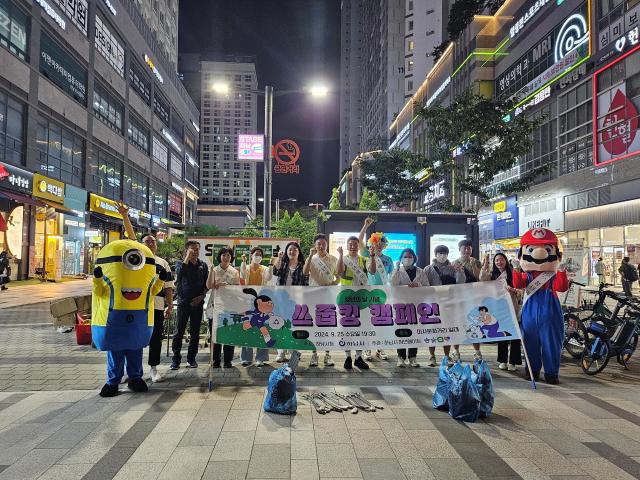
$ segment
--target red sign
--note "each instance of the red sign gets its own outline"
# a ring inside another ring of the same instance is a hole
[[[275,173],[299,173],[299,165],[296,165],[300,155],[300,149],[298,145],[295,141],[288,139],[283,139],[273,146],[273,155],[277,163],[274,169]]]
[[[182,197],[177,194],[173,193],[169,193],[169,211],[175,213],[179,215],[182,215]]]

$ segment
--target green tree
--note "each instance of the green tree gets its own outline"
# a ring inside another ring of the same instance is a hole
[[[358,210],[367,211],[378,211],[380,207],[380,200],[376,192],[364,187],[361,199],[359,205]]]
[[[171,266],[175,265],[176,261],[184,259],[184,254],[185,234],[175,234],[161,241],[157,242],[157,252],[158,256],[166,260]]]
[[[212,237],[221,236],[229,236],[230,230],[225,228],[219,227],[215,225],[197,225],[197,226],[186,228],[185,233],[189,236],[214,236]]]
[[[380,203],[390,206],[394,205],[402,207],[408,206],[412,200],[417,199],[429,189],[429,185],[421,180],[420,172],[425,168],[428,162],[424,156],[402,149],[396,148],[391,150],[376,152],[372,153],[370,158],[361,163],[363,187],[374,195],[379,207]]]
[[[492,195],[486,189],[498,174],[509,170],[517,164],[519,158],[527,154],[532,147],[531,134],[542,122],[542,118],[530,119],[523,115],[513,115],[515,100],[490,99],[468,91],[458,96],[449,106],[434,105],[429,108],[423,107],[417,113],[427,124],[427,138],[429,146],[429,157],[423,165],[431,183],[450,178],[454,195],[441,201],[440,208],[460,211],[461,198],[465,193],[476,195],[482,203],[486,203]],[[538,176],[548,171],[549,165],[543,165],[521,175],[516,181],[500,186],[497,193],[508,195],[525,190],[533,183]],[[457,148],[461,148],[463,154],[454,158],[452,152]]]
[[[339,191],[337,187],[332,188],[332,195],[329,202],[329,209],[332,210],[337,210],[341,209],[341,207],[339,197]]]

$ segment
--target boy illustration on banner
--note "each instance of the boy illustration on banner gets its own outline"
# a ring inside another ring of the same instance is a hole
[[[550,230],[545,228],[536,228],[527,231],[521,239],[521,245],[516,263],[516,270],[513,275],[513,287],[525,289],[521,316],[523,341],[530,369],[527,373],[527,380],[533,375],[534,380],[538,380],[541,368],[544,367],[545,381],[550,384],[559,384],[559,367],[564,335],[563,314],[557,292],[564,292],[568,290],[568,279],[565,265],[560,262],[562,255],[559,249],[558,237]]]
[[[254,296],[254,310],[245,312],[243,318],[243,329],[247,330],[251,328],[258,328],[268,348],[270,348],[276,345],[276,340],[271,338],[268,327],[274,330],[280,330],[284,325],[284,319],[273,314],[274,304],[271,298],[265,295],[258,295],[254,289],[248,288],[244,288],[243,293]]]
[[[482,306],[478,308],[479,314],[479,319],[481,323],[480,329],[483,333],[485,337],[490,338],[495,338],[507,336],[511,336],[506,332],[500,332],[500,325],[498,321],[494,316],[489,313],[489,309],[485,306]]]

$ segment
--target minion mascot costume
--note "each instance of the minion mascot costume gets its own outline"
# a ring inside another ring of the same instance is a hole
[[[109,397],[119,394],[118,387],[126,367],[128,378],[128,388],[136,392],[148,391],[148,387],[142,377],[143,348],[148,345],[152,333],[154,320],[153,299],[163,288],[164,282],[171,274],[155,264],[154,254],[144,245],[130,240],[118,240],[108,244],[99,252],[94,273],[92,296],[92,339],[98,349],[107,352],[107,382],[100,391],[100,396]]]
[[[560,263],[561,255],[557,237],[551,230],[544,228],[536,228],[528,231],[521,239],[521,246],[518,254],[519,266],[513,276],[513,287],[525,289],[521,316],[523,340],[533,376],[537,382],[540,371],[544,365],[545,381],[550,384],[558,384],[559,369],[564,333],[563,312],[556,292],[565,292],[568,288],[568,279],[564,263]],[[528,380],[530,375],[527,371]]]

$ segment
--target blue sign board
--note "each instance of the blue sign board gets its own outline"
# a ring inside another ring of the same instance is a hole
[[[506,239],[518,237],[519,233],[519,222],[517,202],[514,195],[494,204],[493,207],[493,220],[494,240]]]

